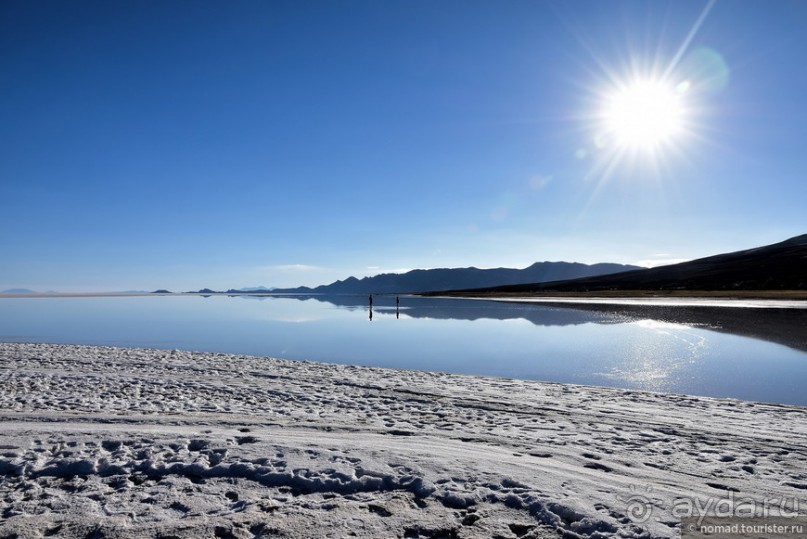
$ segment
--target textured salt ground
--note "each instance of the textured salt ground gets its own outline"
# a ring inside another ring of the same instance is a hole
[[[195,537],[385,537],[420,538],[679,537],[681,501],[750,500],[776,514],[782,500],[789,512],[807,513],[807,409],[747,402],[500,379],[286,361],[274,359],[189,352],[38,344],[0,344],[0,537]]]

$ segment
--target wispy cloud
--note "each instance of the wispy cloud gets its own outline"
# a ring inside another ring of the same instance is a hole
[[[651,268],[681,263],[691,260],[687,258],[654,258],[650,259],[640,260],[634,263],[640,266]]]
[[[357,275],[366,276],[372,276],[384,274],[399,274],[409,272],[414,268],[395,268],[376,266],[368,266],[362,271],[357,272]]]
[[[322,272],[331,271],[327,268],[324,268],[319,266],[303,264],[285,264],[279,265],[268,266],[264,269],[271,271],[289,273],[305,273]]]

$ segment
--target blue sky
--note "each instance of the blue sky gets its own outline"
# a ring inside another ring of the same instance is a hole
[[[316,285],[353,275],[432,267],[522,267],[541,260],[656,264],[766,244],[807,232],[807,68],[807,4],[801,1],[547,2],[535,1],[139,1],[4,1],[0,6],[0,286],[64,291],[132,289]],[[602,124],[602,109],[613,89],[639,76],[686,83],[684,129],[672,140],[649,150],[620,148]]]

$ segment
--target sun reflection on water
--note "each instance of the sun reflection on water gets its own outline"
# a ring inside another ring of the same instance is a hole
[[[621,381],[635,387],[651,391],[668,391],[679,385],[682,376],[693,377],[692,366],[700,361],[707,354],[708,344],[707,336],[691,326],[649,319],[630,322],[626,325],[640,328],[625,348],[625,358],[608,372],[598,373],[602,377],[615,381]]]

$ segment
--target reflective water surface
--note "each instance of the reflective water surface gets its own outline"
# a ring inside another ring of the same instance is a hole
[[[454,299],[400,297],[375,297],[372,312],[367,297],[248,297],[149,296],[145,297],[61,298],[0,298],[0,341],[65,343],[172,348],[272,356],[295,359],[498,376],[807,405],[807,309],[718,307],[698,305],[526,304]]]

